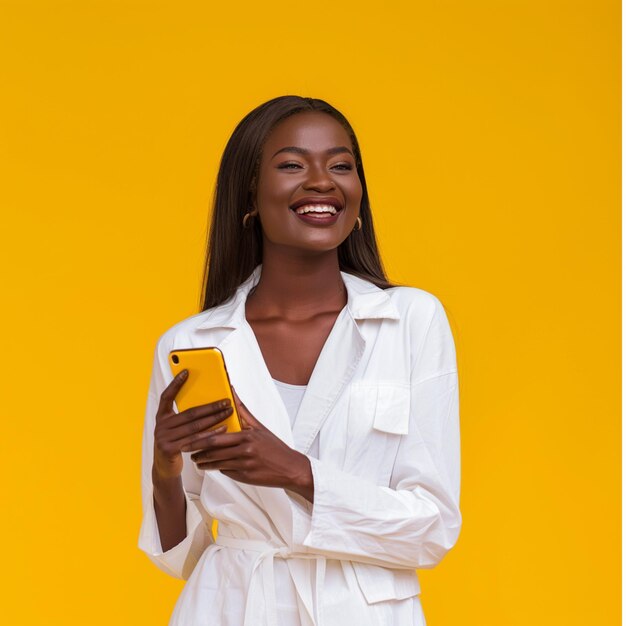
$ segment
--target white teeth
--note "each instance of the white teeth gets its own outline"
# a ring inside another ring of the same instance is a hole
[[[322,213],[327,213],[336,214],[337,210],[334,206],[330,205],[303,205],[305,206],[298,207],[295,211],[299,214],[303,214],[311,212]]]

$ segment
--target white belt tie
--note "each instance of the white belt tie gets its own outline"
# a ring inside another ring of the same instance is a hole
[[[291,552],[287,546],[277,546],[261,541],[237,538],[218,534],[215,544],[223,547],[255,551],[260,553],[253,565],[251,581],[247,596],[245,609],[244,626],[258,626],[258,619],[253,613],[253,604],[258,578],[255,574],[260,570],[263,582],[264,589],[269,590],[265,602],[267,618],[267,626],[278,626],[275,582],[274,573],[274,558],[281,558],[285,559],[292,558],[316,559],[315,610],[303,597],[302,599],[315,626],[322,626],[320,596],[324,580],[326,565],[325,557],[316,554]],[[317,620],[314,615],[314,609],[317,613]],[[300,593],[296,584],[296,590]]]

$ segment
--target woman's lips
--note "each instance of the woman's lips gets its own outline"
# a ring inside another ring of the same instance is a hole
[[[308,224],[316,226],[328,226],[336,223],[343,210],[340,209],[334,214],[327,212],[322,213],[310,212],[302,214],[298,214],[295,210],[291,209],[291,212],[300,220]]]

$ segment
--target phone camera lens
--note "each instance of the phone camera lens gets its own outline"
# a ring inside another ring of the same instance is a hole
[[[179,358],[176,354],[172,356],[172,360],[174,364],[178,364],[179,362]]]

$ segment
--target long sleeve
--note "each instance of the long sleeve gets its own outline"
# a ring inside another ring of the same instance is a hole
[[[389,487],[378,486],[362,478],[349,474],[310,456],[314,482],[314,504],[308,507],[292,497],[295,542],[298,549],[327,556],[398,569],[430,568],[435,566],[454,545],[460,532],[461,514],[459,509],[460,481],[459,397],[455,345],[445,312],[438,298],[434,298],[434,311],[426,332],[412,339],[416,347],[412,351],[410,416],[408,433],[402,436],[394,464]]]
[[[167,366],[167,356],[170,350],[163,336],[156,346],[147,402],[142,443],[142,468],[141,479],[143,515],[138,545],[159,568],[174,577],[187,580],[205,549],[213,540],[211,529],[212,520],[200,502],[202,479],[190,458],[190,453],[183,453],[184,463],[182,479],[186,502],[186,537],[179,544],[164,552],[161,545],[153,498],[152,470],[156,416],[161,393],[173,378]]]

